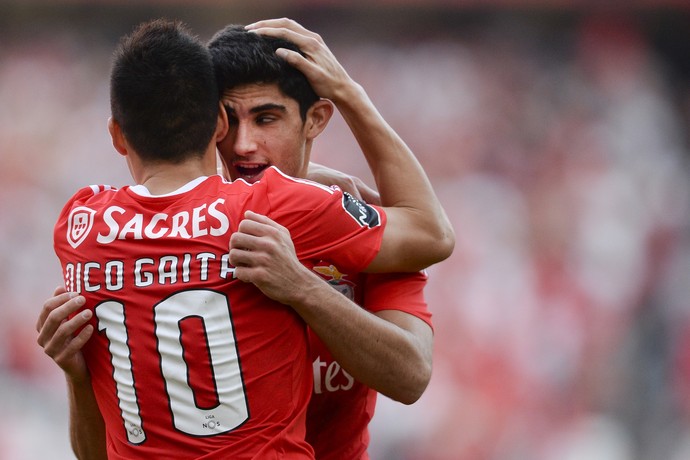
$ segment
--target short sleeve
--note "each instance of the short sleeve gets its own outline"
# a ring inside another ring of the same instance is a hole
[[[267,171],[261,181],[266,181],[266,198],[269,202],[270,212],[269,217],[287,228],[290,232],[298,256],[301,260],[310,259],[327,259],[348,270],[361,271],[367,267],[378,253],[380,248],[386,221],[385,213],[382,208],[369,205],[358,200],[336,187],[327,187],[308,180],[289,178],[274,168]]]
[[[374,312],[385,310],[396,310],[405,312],[421,319],[427,323],[433,328],[430,312],[423,291],[427,283],[428,277],[425,272],[411,273],[365,274],[363,307],[369,311]]]

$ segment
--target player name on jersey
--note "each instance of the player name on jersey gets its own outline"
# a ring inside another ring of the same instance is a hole
[[[65,265],[65,281],[67,289],[75,292],[118,291],[128,286],[128,280],[134,287],[143,288],[155,285],[171,285],[210,280],[209,276],[217,276],[223,279],[234,276],[234,267],[229,262],[229,254],[216,254],[209,252],[195,253],[186,253],[180,256],[174,255],[167,255],[155,258],[143,257],[130,262],[126,262],[122,260],[111,260],[104,263],[91,261],[83,262],[70,262]]]

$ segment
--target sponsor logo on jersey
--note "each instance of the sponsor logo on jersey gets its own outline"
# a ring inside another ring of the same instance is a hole
[[[87,207],[81,206],[72,209],[68,217],[67,234],[67,239],[72,248],[76,248],[85,240],[93,226],[95,211]]]
[[[372,228],[380,225],[380,217],[378,211],[371,206],[357,199],[347,192],[343,192],[343,208],[362,226]]]

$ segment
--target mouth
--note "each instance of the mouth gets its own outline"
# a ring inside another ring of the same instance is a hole
[[[237,178],[241,178],[250,183],[258,181],[262,176],[265,169],[270,166],[267,164],[253,164],[245,163],[241,164],[235,163],[233,166],[237,174]]]

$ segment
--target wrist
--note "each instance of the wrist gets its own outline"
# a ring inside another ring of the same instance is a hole
[[[307,313],[313,309],[315,305],[320,305],[320,289],[324,287],[325,281],[306,267],[302,266],[303,270],[299,282],[293,285],[293,292],[289,299],[286,303],[300,314]],[[332,289],[326,285],[327,289]]]
[[[332,101],[341,111],[344,107],[355,106],[368,99],[368,97],[363,87],[353,80],[349,80],[341,86],[338,90],[334,91]]]
[[[65,376],[68,386],[76,389],[86,387],[90,387],[91,385],[90,375],[87,370],[83,373],[72,373],[64,372]]]

